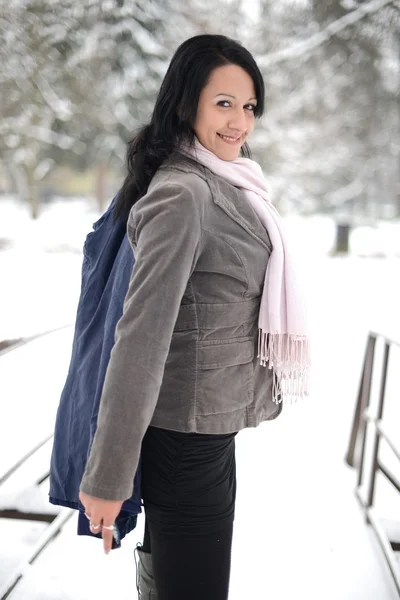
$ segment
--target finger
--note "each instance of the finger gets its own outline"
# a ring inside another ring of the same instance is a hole
[[[112,524],[103,523],[102,530],[103,546],[105,554],[108,554],[112,548],[113,538],[114,530],[113,532],[114,525]]]
[[[86,513],[91,515],[90,518],[89,523],[91,532],[95,534],[99,534],[101,531],[101,526],[103,517],[99,511],[95,510],[94,510],[89,513]]]
[[[97,534],[101,532],[101,527],[102,527],[101,523],[96,523],[92,521],[90,521],[90,528],[93,533]]]

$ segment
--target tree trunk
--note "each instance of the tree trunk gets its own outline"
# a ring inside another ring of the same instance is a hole
[[[335,255],[347,255],[349,252],[349,238],[351,227],[349,223],[337,223],[336,228],[336,236],[335,247],[332,254]]]
[[[99,209],[100,213],[104,212],[106,208],[107,190],[107,171],[108,161],[102,161],[96,165],[95,188],[95,194]]]
[[[28,189],[28,199],[30,208],[31,218],[36,220],[39,216],[39,189],[38,182],[34,176],[35,166],[25,166],[25,170],[27,179]]]

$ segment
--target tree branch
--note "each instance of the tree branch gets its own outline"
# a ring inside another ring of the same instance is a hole
[[[303,55],[326,42],[332,37],[347,27],[357,22],[367,15],[376,12],[388,4],[393,3],[393,0],[371,0],[370,2],[361,5],[355,10],[334,21],[325,27],[322,31],[315,34],[306,40],[298,42],[287,48],[271,53],[259,58],[257,61],[260,67],[264,69],[271,66],[289,59],[293,59]]]

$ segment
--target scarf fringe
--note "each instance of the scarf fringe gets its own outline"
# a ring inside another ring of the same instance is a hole
[[[261,365],[270,369],[274,369],[273,386],[273,401],[277,404],[282,402],[292,404],[292,403],[309,396],[310,351],[308,338],[304,336],[289,334],[273,334],[265,332],[259,327],[258,352],[257,357],[261,356],[260,363]]]

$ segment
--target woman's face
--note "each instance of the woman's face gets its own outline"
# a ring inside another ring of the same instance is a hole
[[[230,64],[215,69],[212,73],[209,81],[200,94],[198,108],[194,128],[197,137],[201,144],[221,159],[228,161],[236,159],[239,155],[241,148],[254,128],[254,110],[257,103],[253,80],[249,74],[239,66]]]

